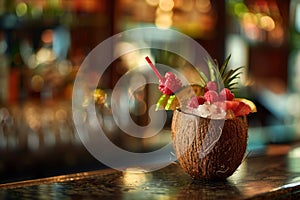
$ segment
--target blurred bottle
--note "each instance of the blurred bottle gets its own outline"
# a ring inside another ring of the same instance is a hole
[[[300,0],[291,0],[290,5],[290,46],[289,65],[289,90],[292,92],[300,92]]]
[[[16,31],[12,31],[10,34],[12,35],[10,39],[10,61],[9,78],[8,89],[9,93],[8,98],[9,103],[13,103],[15,102],[19,103],[25,101],[28,97],[28,91],[27,68],[25,64],[24,60],[21,54],[20,37],[19,33]]]
[[[3,104],[7,102],[8,98],[8,82],[9,66],[8,59],[6,53],[7,48],[7,44],[5,40],[5,37],[3,32],[0,32],[0,87],[0,104]]]

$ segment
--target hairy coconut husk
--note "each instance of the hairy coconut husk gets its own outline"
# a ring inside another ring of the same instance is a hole
[[[246,150],[248,133],[248,126],[246,117],[239,117],[231,119],[220,120],[204,118],[194,115],[185,113],[176,109],[173,114],[172,125],[172,140],[177,158],[182,169],[188,173],[192,177],[196,179],[219,180],[225,179],[234,173],[242,161]]]

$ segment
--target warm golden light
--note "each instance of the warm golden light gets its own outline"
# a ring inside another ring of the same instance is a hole
[[[265,30],[268,31],[272,31],[275,27],[275,23],[273,19],[271,17],[267,16],[262,16],[260,19],[260,27]]]
[[[55,115],[56,119],[60,122],[65,122],[66,121],[68,116],[66,110],[62,109],[58,109],[55,113]]]
[[[159,28],[161,28],[166,29],[171,27],[173,23],[172,16],[173,18],[173,13],[171,12],[164,12],[159,9],[158,8],[156,13],[157,15],[155,21],[155,25]]]
[[[35,108],[37,107],[32,106],[28,106],[25,110],[25,119],[28,124],[28,125],[31,129],[36,131],[37,130],[41,127],[41,121],[38,114],[39,113],[38,109]]]
[[[161,17],[157,17],[155,21],[155,25],[159,28],[166,29],[170,28],[172,24],[172,19],[168,18],[164,16],[159,16]]]
[[[233,1],[228,4],[230,9],[228,12],[236,17],[239,21],[242,28],[243,34],[249,39],[256,42],[268,42],[273,46],[277,46],[281,45],[284,41],[285,37],[285,31],[281,21],[283,21],[279,11],[278,6],[276,2],[271,4],[266,3],[264,6],[261,6],[255,3],[256,2],[246,4],[242,2]]]
[[[174,6],[174,1],[172,0],[160,0],[159,4],[159,8],[162,10],[167,12],[172,10]]]
[[[36,64],[39,65],[39,64],[53,61],[55,59],[55,55],[54,54],[51,50],[46,48],[43,48],[39,50],[36,55],[36,62],[37,60]]]
[[[127,69],[131,69],[137,66],[138,62],[137,58],[139,58],[141,57],[139,53],[139,51],[132,51],[136,48],[136,44],[132,43],[125,42],[121,42],[117,44],[116,53],[116,55],[120,53],[118,52],[129,52],[123,55],[122,56],[122,62],[124,62],[124,67],[125,65]],[[120,70],[122,69],[120,68],[119,68]]]
[[[57,66],[58,70],[61,75],[65,76],[71,73],[72,69],[72,65],[70,61],[64,60],[66,61],[63,61],[59,62]]]
[[[257,15],[254,14],[249,12],[245,12],[247,13],[244,13],[242,17],[243,21],[243,23],[248,23],[257,24],[258,22]]]
[[[95,90],[93,96],[94,94],[94,101],[98,103],[99,105],[104,104],[107,98],[107,95],[105,91],[100,89],[97,89]]]
[[[243,14],[242,20],[242,24],[245,31],[245,33],[244,34],[249,38],[253,40],[255,40],[259,39],[260,35],[260,31],[258,27],[257,26],[258,22],[257,15],[254,14],[249,12],[247,12]]]
[[[123,173],[123,179],[124,185],[129,186],[139,186],[145,183],[147,179],[145,173],[140,173],[128,171],[127,173],[127,171]]]
[[[157,6],[159,4],[159,0],[146,0],[146,3],[151,6]]]
[[[33,69],[37,67],[37,59],[35,54],[33,54],[29,57],[28,62],[28,67]]]
[[[41,91],[44,85],[44,81],[43,77],[42,77],[39,75],[34,75],[31,80],[31,87],[34,91],[39,92]]]

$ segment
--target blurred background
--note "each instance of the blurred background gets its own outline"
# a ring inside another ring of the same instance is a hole
[[[299,141],[300,135],[300,0],[228,0],[224,1],[212,0],[0,0],[0,183],[106,168],[86,151],[79,138],[73,124],[71,106],[73,81],[82,62],[91,50],[104,40],[117,33],[136,27],[155,26],[164,29],[172,28],[186,34],[194,39],[205,48],[212,57],[221,63],[231,53],[230,66],[245,66],[241,79],[239,95],[250,99],[256,103],[258,112],[249,116],[249,138],[248,151],[254,156],[264,151],[266,145],[272,143],[289,143]],[[99,88],[92,94],[88,94],[86,98],[94,97],[99,106],[97,107],[107,136],[119,146],[130,151],[143,152],[159,148],[170,140],[169,123],[159,136],[146,140],[134,138],[120,132],[112,117],[109,103],[110,91],[121,76],[138,64],[137,58],[144,58],[142,50],[122,57],[111,64],[99,83]],[[148,123],[148,102],[155,102],[159,96],[149,95],[152,85],[133,92],[132,99],[131,117],[141,126]],[[151,53],[157,62],[180,68],[188,69],[186,61],[175,56],[170,53],[157,50]],[[118,44],[118,48],[127,48],[131,43],[125,41]],[[145,77],[132,77],[132,83],[138,79],[143,81]],[[157,36],[158,42],[166,39]],[[177,38],[167,38],[173,41]]]

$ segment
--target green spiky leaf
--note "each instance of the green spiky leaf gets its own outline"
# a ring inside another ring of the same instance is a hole
[[[210,75],[211,82],[212,81],[217,81],[217,79],[214,66],[210,60],[209,61],[209,58],[207,62]]]
[[[208,81],[208,78],[207,77],[203,72],[199,71],[200,77],[201,77],[200,84],[200,85],[204,87]]]
[[[237,67],[239,68],[229,70],[224,76],[223,79],[224,87],[225,87],[231,90],[233,89],[232,86],[238,83],[237,82],[236,80],[240,77],[240,76],[242,73],[240,70],[244,67]],[[233,85],[231,84],[234,83]]]
[[[240,67],[233,69],[228,69],[229,63],[231,56],[230,54],[225,60],[220,68],[217,61],[215,61],[215,63],[217,66],[219,70],[219,74],[217,73],[216,73],[214,64],[212,63],[210,59],[207,59],[207,63],[209,71],[210,79],[208,79],[206,75],[202,72],[200,72],[201,79],[201,85],[204,81],[204,87],[208,81],[215,81],[219,84],[222,82],[224,86],[225,87],[231,90],[235,89],[237,88],[233,88],[237,83],[237,81],[236,81],[240,76],[242,73],[241,69],[244,67]]]
[[[223,77],[227,69],[228,64],[231,57],[231,55],[229,55],[225,60],[221,67],[219,71],[220,71],[221,78],[222,77]]]

